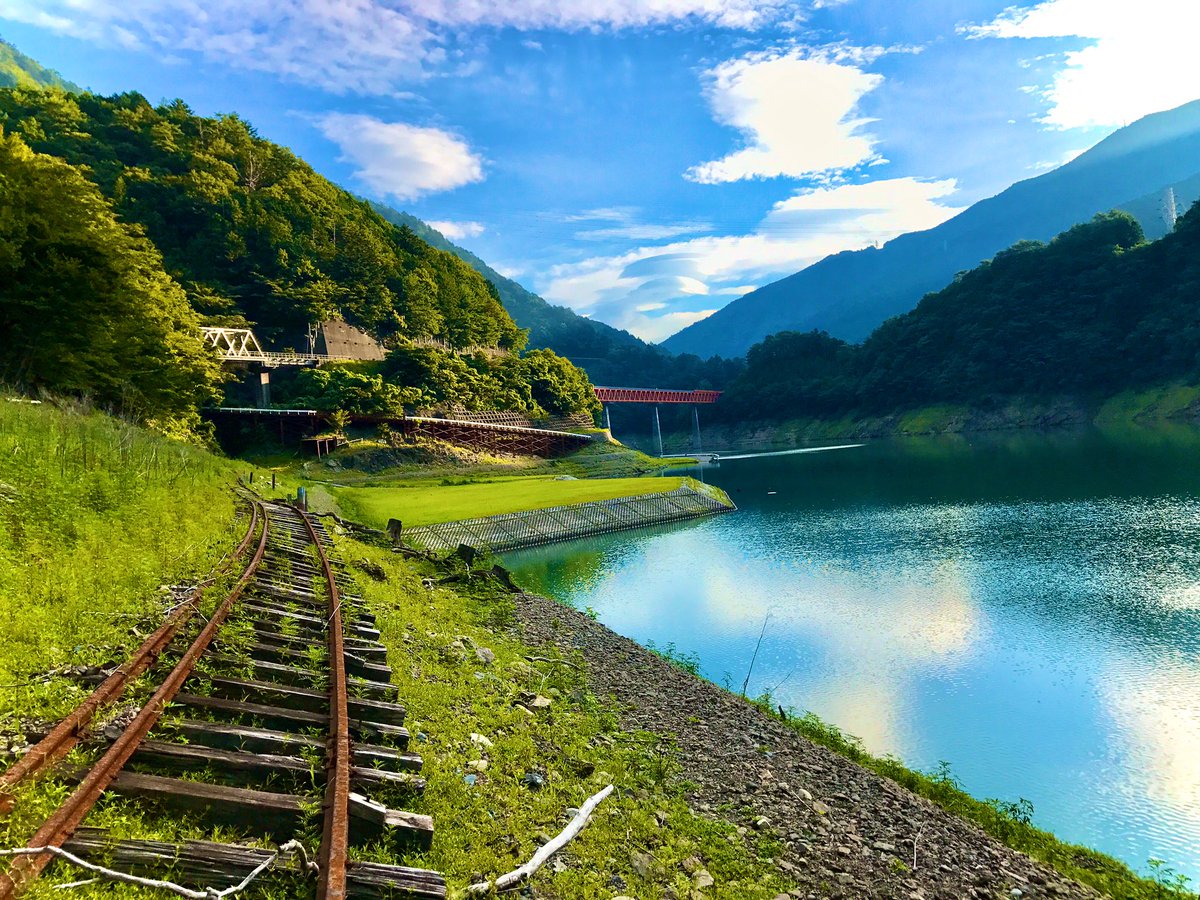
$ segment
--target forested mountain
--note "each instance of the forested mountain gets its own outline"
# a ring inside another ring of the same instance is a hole
[[[702,359],[688,354],[677,356],[607,324],[580,316],[567,308],[553,305],[511,279],[502,276],[476,255],[454,244],[426,223],[409,214],[381,204],[372,204],[389,222],[410,228],[430,245],[451,252],[476,269],[496,287],[502,303],[519,326],[529,331],[531,345],[546,347],[568,358],[587,371],[593,382],[606,385],[687,388],[722,388],[741,370],[741,360]]]
[[[746,370],[718,405],[721,416],[748,420],[885,414],[933,404],[963,404],[981,409],[1010,398],[1103,398],[1127,389],[1200,379],[1200,211],[1199,204],[1179,220],[1173,233],[1148,244],[1136,219],[1124,212],[1105,213],[1070,229],[1048,243],[1021,241],[922,300],[915,309],[883,323],[862,345],[854,346],[821,332],[775,334],[749,350]]]
[[[849,341],[860,341],[887,318],[912,308],[925,293],[943,287],[957,274],[1020,240],[1044,240],[1094,215],[1136,201],[1139,213],[1157,217],[1157,205],[1144,199],[1200,173],[1200,100],[1172,110],[1146,117],[1118,131],[1066,165],[1041,176],[1015,184],[997,196],[978,203],[934,229],[900,236],[882,247],[835,254],[798,273],[754,291],[666,340],[662,346],[679,353],[741,355],[754,343],[777,331],[819,329]]]
[[[197,406],[215,397],[220,379],[217,361],[202,347],[198,319],[180,286],[163,270],[161,255],[139,230],[119,220],[108,201],[81,170],[51,156],[33,153],[17,134],[6,134],[0,125],[0,322],[0,383],[50,388],[59,392],[86,395],[99,402],[156,422],[163,430],[185,432],[195,426]]]
[[[584,372],[547,350],[518,355],[527,337],[506,312],[493,285],[459,257],[426,244],[411,228],[393,226],[367,204],[327,181],[285,148],[262,139],[238,116],[198,117],[181,100],[155,108],[136,92],[109,97],[19,88],[0,90],[0,198],[5,202],[0,227],[0,380],[82,394],[184,432],[196,424],[196,406],[215,395],[220,374],[199,340],[199,321],[252,324],[259,337],[294,344],[308,323],[339,316],[374,333],[391,351],[377,372],[306,373],[301,386],[337,409],[381,412],[433,403],[449,408],[512,408],[532,415],[586,412],[597,407]]]
[[[431,248],[410,230],[390,225],[365,203],[329,182],[287,149],[258,137],[250,125],[234,115],[211,118],[197,117],[181,100],[155,108],[136,92],[106,97],[20,89],[0,92],[0,121],[36,150],[85,168],[122,220],[142,226],[200,314],[254,322],[261,338],[301,330],[306,323],[339,315],[387,340],[398,337],[431,337],[455,346],[522,347],[526,337],[504,310],[493,287],[473,269],[451,254]]]
[[[414,216],[382,204],[372,203],[373,208],[394,225],[409,227],[431,246],[452,253],[473,267],[496,287],[503,305],[518,324],[529,331],[530,344],[537,346],[548,347],[565,356],[605,356],[610,350],[620,347],[650,347],[634,335],[601,322],[580,316],[568,308],[553,305],[516,282],[502,275],[473,253],[452,243],[438,231]]]
[[[82,90],[79,86],[65,79],[57,72],[43,66],[0,38],[0,88],[16,87],[37,88],[54,88],[77,93]]]

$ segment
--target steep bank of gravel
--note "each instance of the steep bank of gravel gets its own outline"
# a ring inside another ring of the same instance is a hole
[[[583,653],[593,693],[615,698],[624,727],[673,736],[678,746],[679,777],[695,785],[688,802],[700,813],[734,820],[747,829],[770,829],[785,846],[778,864],[807,889],[793,896],[848,898],[905,898],[909,900],[959,900],[969,898],[1098,898],[1102,895],[1005,846],[977,828],[898,785],[801,736],[776,719],[718,687],[688,674],[583,614],[548,599],[521,594],[517,604],[518,625],[528,643],[550,643]]]

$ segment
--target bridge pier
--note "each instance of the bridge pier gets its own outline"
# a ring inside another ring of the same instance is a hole
[[[655,404],[653,420],[654,436],[658,452],[658,457],[663,457],[664,453],[659,415],[659,409]]]
[[[699,420],[698,406],[694,404],[692,406],[692,451],[701,451],[701,440]]]
[[[252,373],[253,377],[254,395],[255,405],[261,409],[265,409],[270,408],[271,404],[270,383],[270,369],[263,368],[256,373]]]

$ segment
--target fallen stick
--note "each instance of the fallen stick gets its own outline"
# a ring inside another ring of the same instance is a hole
[[[530,860],[520,867],[491,881],[480,882],[469,886],[466,891],[468,895],[475,896],[485,895],[493,891],[498,892],[518,886],[531,878],[533,874],[555,854],[580,833],[595,809],[614,789],[613,785],[609,785],[588,799],[580,808],[577,814],[560,834],[539,849]]]
[[[567,660],[538,656],[524,656],[525,660],[532,662],[542,662],[550,664],[558,664],[570,667],[579,671],[583,671],[579,666]]]
[[[284,844],[252,871],[239,884],[219,890],[211,887],[200,890],[193,890],[169,881],[141,877],[111,869],[86,861],[60,847],[51,845],[39,847],[0,850],[0,856],[38,855],[49,853],[85,870],[115,881],[170,891],[189,900],[221,900],[243,891],[282,855],[298,852],[303,859],[306,868],[316,868],[309,861],[302,845],[294,840]],[[57,887],[70,888],[90,883],[98,879],[89,879]]]

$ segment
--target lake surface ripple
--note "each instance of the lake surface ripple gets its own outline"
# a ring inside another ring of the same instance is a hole
[[[1066,839],[1097,847],[1144,871],[1151,856],[1200,881],[1200,432],[1180,430],[888,441],[823,453],[726,461],[703,470],[703,478],[728,490],[740,512],[693,523],[629,532],[509,554],[506,560],[526,587],[596,611],[604,624],[632,638],[698,655],[705,676],[740,689],[765,620],[766,632],[750,681],[750,694],[770,691],[779,703],[810,710],[863,740],[868,749],[928,771],[944,760],[974,796],[1031,800],[1036,822]]]

